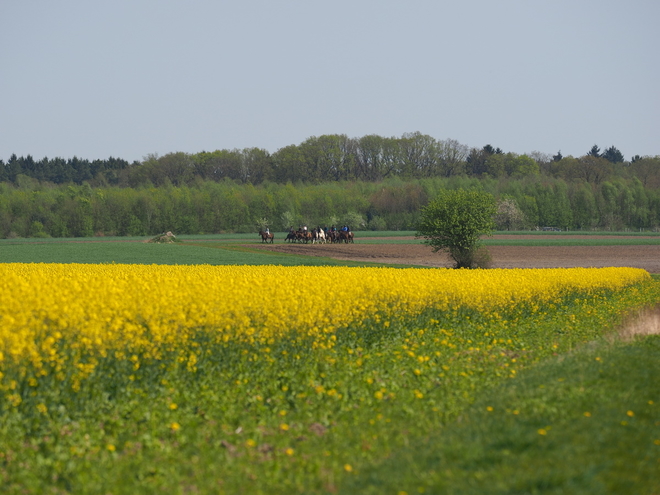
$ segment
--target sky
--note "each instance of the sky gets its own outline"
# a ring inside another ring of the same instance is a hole
[[[13,152],[19,156],[103,159],[111,156],[132,161],[154,154],[259,147],[271,152],[325,134],[398,136],[417,131],[440,140],[453,139],[471,147],[490,145],[519,154],[534,152],[582,156],[596,143],[602,150],[614,145],[629,159],[635,155],[660,156],[660,2],[656,0],[349,0],[112,0],[0,0],[0,159],[7,161]]]

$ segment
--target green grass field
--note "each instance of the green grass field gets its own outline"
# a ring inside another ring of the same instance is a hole
[[[654,336],[628,343],[599,341],[531,367],[514,380],[486,391],[451,424],[399,451],[384,463],[349,480],[341,492],[367,494],[394,493],[390,488],[395,486],[405,493],[448,493],[475,494],[494,493],[655,494],[660,490],[660,401],[660,337]]]
[[[265,264],[283,265],[377,266],[375,264],[349,262],[311,256],[294,256],[249,248],[250,244],[261,244],[258,234],[216,234],[212,235],[183,235],[178,238],[181,242],[170,244],[158,244],[148,243],[149,237],[60,238],[28,239],[0,239],[0,263],[19,262],[76,263],[195,264],[227,265],[242,264],[258,265]],[[486,238],[483,243],[487,246],[559,246],[642,245],[660,245],[660,236],[647,233],[619,233],[619,239],[556,238],[557,232],[516,232],[509,235],[525,235],[534,234],[535,239],[498,239]],[[371,244],[418,244],[423,242],[419,239],[410,239],[415,231],[356,232],[356,243]],[[275,233],[275,243],[283,243],[286,233]],[[622,238],[623,236],[633,236],[639,239]],[[583,236],[582,232],[567,233]],[[598,234],[617,235],[609,233],[594,233]],[[655,238],[646,238],[651,235]]]
[[[176,243],[166,244],[147,243],[148,238],[61,239],[47,239],[38,241],[31,239],[0,241],[0,263],[111,263],[134,264],[175,264],[244,265],[321,266],[376,266],[369,263],[357,263],[313,256],[298,256],[272,252],[244,247],[245,243],[259,244],[260,240],[254,240],[254,236],[220,236],[194,236]]]

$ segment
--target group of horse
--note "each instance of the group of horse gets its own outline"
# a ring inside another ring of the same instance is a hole
[[[289,231],[284,242],[313,243],[354,243],[354,236],[352,231],[340,230],[330,230],[326,231],[319,227],[311,230],[303,229]],[[272,233],[259,230],[259,234],[262,239],[262,243],[274,243],[274,236]]]

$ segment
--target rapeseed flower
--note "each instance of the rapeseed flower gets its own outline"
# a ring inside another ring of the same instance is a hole
[[[632,268],[458,271],[454,270],[330,267],[113,265],[1,263],[0,267],[0,390],[14,408],[22,404],[21,394],[15,392],[17,380],[35,389],[45,375],[68,381],[71,390],[76,393],[106,357],[129,364],[132,381],[148,362],[161,362],[166,356],[183,369],[194,374],[204,357],[204,345],[235,343],[260,348],[259,353],[243,350],[250,359],[275,359],[270,350],[280,338],[310,341],[313,349],[332,349],[337,345],[336,331],[350,325],[359,326],[370,317],[387,329],[391,322],[417,315],[428,309],[454,312],[462,308],[500,316],[507,308],[524,307],[533,312],[572,293],[584,298],[600,290],[616,290],[650,278],[646,271]],[[432,357],[410,351],[417,363],[426,364]],[[446,330],[447,339],[439,343],[453,348],[451,332]],[[273,284],[272,280],[298,280],[297,284]],[[317,395],[326,392],[322,384],[315,384]],[[385,390],[380,390],[373,397],[383,400]],[[329,387],[336,399],[344,395]],[[279,358],[288,358],[286,350],[280,350]],[[365,361],[360,355],[355,362],[360,367]],[[415,367],[413,374],[420,376],[424,370]],[[168,407],[174,411],[178,406],[173,401]]]

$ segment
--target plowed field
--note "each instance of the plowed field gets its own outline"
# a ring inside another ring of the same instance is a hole
[[[491,268],[536,268],[624,266],[642,268],[651,273],[660,273],[660,245],[641,245],[637,246],[488,246],[492,259]],[[260,245],[261,248],[286,253],[327,257],[344,260],[393,264],[403,264],[436,267],[449,267],[453,264],[445,253],[433,253],[428,246],[421,244],[361,244],[358,233],[354,244],[292,244],[280,242],[272,245]],[[502,236],[492,236],[492,239],[538,239],[538,236]],[[551,239],[579,239],[583,236],[557,236]],[[596,236],[584,236],[585,239],[596,239]],[[626,237],[616,236],[620,240]],[[406,238],[396,237],[401,240]]]

